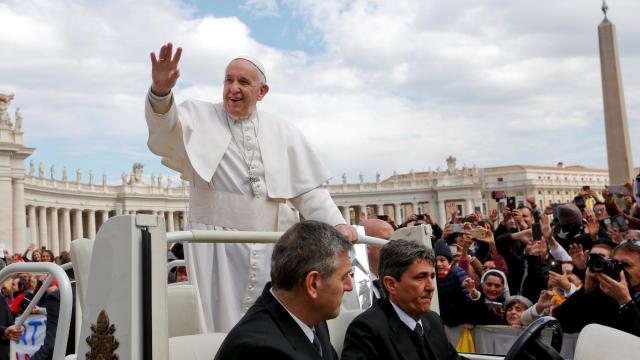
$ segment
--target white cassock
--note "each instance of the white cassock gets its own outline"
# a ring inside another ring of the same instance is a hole
[[[191,183],[188,226],[192,229],[264,231],[283,231],[299,220],[287,204],[287,199],[305,218],[324,222],[334,226],[345,222],[326,189],[320,187],[329,177],[328,172],[300,133],[290,124],[264,112],[255,112],[247,119],[235,122],[228,117],[222,105],[196,100],[188,100],[176,107],[171,94],[161,99],[149,93],[145,109],[149,133],[148,145],[152,152],[163,157],[161,163],[181,173]],[[270,278],[270,262],[273,245],[257,244],[187,244],[185,252],[190,280],[196,287],[203,306],[205,326],[208,332],[228,332],[240,319],[261,293],[264,286]],[[170,109],[164,114],[158,114],[153,110],[168,106],[170,101]],[[256,177],[254,182],[248,181],[249,172]]]

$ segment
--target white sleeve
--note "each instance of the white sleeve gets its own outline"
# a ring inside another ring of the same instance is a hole
[[[154,94],[150,89],[148,95],[148,100],[154,113],[161,115],[166,114],[170,109],[173,102],[173,93],[171,92],[164,96],[158,96]]]
[[[179,123],[178,110],[173,98],[172,94],[162,97],[155,96],[149,89],[145,102],[145,116],[149,132],[147,145],[153,153],[162,157],[162,163],[166,166],[176,171],[184,174],[189,162],[183,140],[181,127]]]
[[[326,223],[332,226],[346,223],[334,202],[331,198],[329,192],[324,188],[318,187],[289,200],[292,201],[291,202],[304,218],[310,220],[314,220]]]
[[[567,298],[574,294],[578,289],[576,285],[572,283],[571,282],[570,289],[567,293],[563,289],[559,288],[558,289],[561,295]]]
[[[550,254],[554,257],[553,258],[559,261],[566,262],[571,262],[572,258],[562,246],[558,245],[555,249],[549,249]]]

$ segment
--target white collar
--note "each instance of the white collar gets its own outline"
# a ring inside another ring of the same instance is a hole
[[[249,116],[241,117],[237,117],[239,118],[234,117],[223,107],[225,113],[228,119],[233,123],[241,123],[245,121],[246,120],[251,120],[252,123],[257,116],[257,112],[258,114],[257,107]]]
[[[272,287],[269,290],[272,295],[280,304],[290,315],[299,326],[312,344],[313,344],[314,334],[314,330],[306,324],[303,322],[287,309],[285,305],[281,302],[275,294]]]
[[[424,328],[421,322],[421,320],[416,321],[395,304],[394,303],[393,301],[389,300],[394,309],[402,322],[412,331],[414,331],[416,324],[419,324]]]

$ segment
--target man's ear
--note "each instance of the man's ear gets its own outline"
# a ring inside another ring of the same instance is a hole
[[[397,280],[391,276],[385,276],[382,280],[385,290],[388,294],[388,295],[393,294],[395,294],[397,286]]]
[[[269,90],[269,86],[266,84],[264,84],[260,87],[259,92],[257,98],[258,101],[261,101],[268,92]]]
[[[319,293],[319,289],[321,278],[319,271],[312,271],[306,274],[304,285],[304,289],[307,294],[313,299],[317,298]]]

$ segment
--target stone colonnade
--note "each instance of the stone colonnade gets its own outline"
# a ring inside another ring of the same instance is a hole
[[[426,213],[431,214],[434,219],[439,222],[443,219],[446,219],[444,201],[436,201],[435,203],[431,202],[398,202],[392,203],[362,204],[339,206],[338,207],[348,224],[353,225],[359,224],[361,217],[366,218],[375,217],[381,215],[386,215],[392,219],[398,224],[402,223],[410,214],[422,214]]]
[[[364,203],[360,204],[338,206],[339,210],[349,225],[358,225],[362,217],[366,219],[380,215],[386,215],[395,221],[396,224],[400,224],[412,214],[430,214],[433,220],[440,224],[446,222],[448,217],[447,203],[451,202],[462,205],[462,213],[466,215],[473,213],[474,209],[478,207],[482,207],[482,199],[461,199],[457,200],[447,200],[429,201],[384,203],[368,204]]]
[[[56,256],[63,250],[69,251],[72,240],[82,238],[94,239],[99,228],[111,217],[116,216],[116,211],[103,209],[98,210],[90,209],[48,207],[44,206],[29,205],[25,206],[26,217],[26,224],[32,243],[39,248],[43,246],[53,251]],[[166,231],[171,232],[185,229],[186,211],[145,211],[127,210],[126,214],[142,213],[159,215],[165,217]]]

